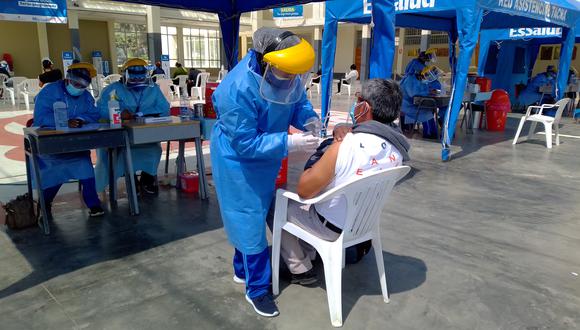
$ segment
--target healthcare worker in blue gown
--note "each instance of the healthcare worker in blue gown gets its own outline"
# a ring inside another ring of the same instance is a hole
[[[213,95],[213,101],[218,117],[212,133],[211,146],[212,171],[225,230],[231,244],[235,247],[234,264],[234,281],[246,284],[246,299],[259,315],[270,317],[278,315],[278,310],[271,294],[271,267],[266,232],[266,217],[275,193],[275,181],[283,159],[291,152],[296,150],[313,151],[318,144],[321,123],[311,104],[306,98],[305,87],[309,81],[307,75],[314,63],[315,55],[312,45],[290,32],[271,28],[261,28],[253,34],[253,48],[233,69],[220,84]],[[290,125],[300,130],[313,132],[288,135]]]
[[[423,69],[431,63],[435,63],[437,58],[436,55],[436,49],[431,48],[426,51],[421,51],[418,56],[418,57],[410,61],[406,67],[404,75],[406,76],[414,74],[421,73]]]
[[[546,70],[546,72],[540,73],[531,79],[531,80],[526,87],[520,94],[518,98],[519,104],[527,106],[539,103],[541,104],[546,103],[553,103],[555,94],[555,79],[557,75],[554,65],[549,65]],[[548,85],[552,85],[552,92],[545,94],[542,101],[542,94],[539,90],[539,88]]]
[[[57,102],[61,105],[65,105],[68,113],[68,127],[72,129],[79,128],[86,124],[98,122],[99,113],[95,105],[95,101],[87,89],[93,79],[96,75],[96,71],[91,63],[77,63],[69,66],[64,79],[45,85],[36,97],[33,118],[33,126],[43,128],[55,128],[54,106]],[[89,209],[89,216],[93,217],[104,215],[95,187],[95,175],[91,159],[90,151],[85,151],[54,155],[39,155],[39,163],[43,194],[49,219],[51,216],[51,204],[62,185],[72,179],[78,179],[81,183],[83,200]]]
[[[102,119],[109,120],[108,101],[114,98],[119,102],[122,120],[130,120],[140,117],[152,116],[157,117],[168,116],[170,106],[157,84],[152,82],[146,68],[147,62],[141,59],[135,58],[126,61],[122,68],[123,74],[121,80],[108,86],[103,90],[97,105]],[[160,143],[131,146],[131,152],[134,171],[141,171],[140,179],[137,185],[139,194],[155,195],[158,191],[156,176],[162,152]],[[103,192],[108,183],[108,155],[106,150],[102,149],[97,151],[96,175],[97,179],[97,191]],[[119,176],[124,175],[124,157],[120,156],[117,163],[116,172]]]
[[[414,103],[414,96],[433,96],[438,94],[441,90],[441,85],[438,80],[442,71],[434,66],[428,66],[419,73],[406,76],[400,83],[403,92],[402,117],[404,116],[404,125],[405,129],[412,129],[414,124],[419,123],[423,123],[423,137],[428,138],[438,138],[438,131],[437,127],[438,123],[435,123],[432,109],[420,109]]]

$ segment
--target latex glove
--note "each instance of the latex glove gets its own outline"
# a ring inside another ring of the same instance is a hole
[[[307,131],[312,133],[313,136],[318,137],[319,137],[321,132],[322,126],[321,120],[317,117],[312,117],[308,119],[307,119],[304,125],[304,127]]]
[[[79,119],[69,119],[68,122],[68,127],[71,128],[81,128],[83,125],[83,120]]]
[[[307,151],[313,151],[318,147],[319,143],[319,138],[308,133],[301,133],[297,134],[288,134],[288,152]]]

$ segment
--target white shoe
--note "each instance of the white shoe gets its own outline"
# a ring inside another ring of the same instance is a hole
[[[241,278],[237,277],[234,273],[233,279],[234,283],[239,284],[245,284],[245,280]]]

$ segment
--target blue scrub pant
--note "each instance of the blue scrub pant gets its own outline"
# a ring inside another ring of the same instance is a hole
[[[269,249],[265,248],[261,253],[252,255],[243,254],[243,253],[236,249],[233,260],[233,264],[235,275],[241,279],[245,279],[246,285],[246,293],[249,298],[254,299],[270,292],[271,276],[272,278]]]
[[[96,185],[94,177],[86,179],[79,180],[81,184],[82,188],[82,192],[84,203],[85,201],[86,206],[90,208],[100,206],[100,201],[97,194],[96,189]],[[47,205],[50,205],[53,201],[58,192],[62,185],[60,184],[55,186],[43,189],[43,196]]]

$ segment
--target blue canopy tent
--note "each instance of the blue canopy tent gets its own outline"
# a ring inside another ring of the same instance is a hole
[[[442,144],[442,160],[448,160],[450,156],[450,145],[455,132],[456,123],[460,110],[467,79],[467,75],[472,55],[477,43],[480,29],[498,29],[525,26],[550,27],[561,27],[565,46],[561,52],[562,58],[570,58],[573,50],[574,42],[574,28],[580,16],[580,4],[574,0],[555,0],[548,2],[541,0],[465,0],[461,1],[449,0],[399,0],[394,4],[396,13],[396,26],[433,30],[446,31],[450,34],[451,54],[455,49],[454,45],[458,42],[459,50],[457,61],[454,67],[455,76],[451,93],[451,102],[446,112],[444,126]],[[394,49],[394,19],[391,1],[375,1],[372,11],[375,28],[373,35],[375,40],[390,40],[390,47]],[[328,7],[335,8],[334,17],[341,17],[351,0],[332,0],[327,2],[327,20],[336,18],[329,17]],[[394,56],[393,52],[386,52],[383,56],[383,64],[390,72]],[[561,76],[557,81],[561,91],[567,82]],[[328,110],[327,96],[323,95],[323,113]],[[326,33],[323,39],[323,53],[330,47],[325,43]],[[329,93],[328,84],[323,86],[323,92]],[[332,78],[323,76],[323,80]],[[369,0],[359,0],[365,3]]]
[[[372,24],[373,18],[380,16],[381,21],[391,22],[391,19],[394,15],[394,9],[393,0],[375,0],[375,5],[381,2],[383,10],[379,12],[372,13],[372,7],[370,0],[331,0],[326,2],[325,22],[322,46],[322,76],[321,80],[322,98],[322,111],[321,115],[327,124],[329,116],[329,110],[331,106],[331,100],[333,77],[333,70],[335,61],[336,47],[336,41],[339,22],[345,22],[361,24]],[[385,61],[385,58],[394,58],[394,51],[395,29],[393,23],[381,25],[382,34],[377,36],[373,36],[369,63],[370,67],[369,74],[370,78],[385,78],[390,77],[392,69],[392,61]]]
[[[303,4],[313,2],[321,2],[325,0],[219,0],[117,0],[115,1],[134,3],[157,6],[214,13],[218,15],[226,57],[229,69],[237,64],[240,15],[246,12]]]
[[[531,77],[533,68],[537,58],[539,49],[542,44],[562,44],[562,28],[520,28],[518,29],[490,30],[482,32],[480,38],[480,45],[478,69],[478,75],[492,78],[492,87],[495,89],[500,88],[508,91],[512,99],[512,103],[516,101],[515,96],[515,85],[521,83],[526,84]],[[575,27],[575,43],[580,43],[580,23]],[[571,61],[571,57],[567,67],[563,67],[561,72],[567,76],[568,70]]]

